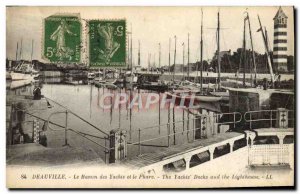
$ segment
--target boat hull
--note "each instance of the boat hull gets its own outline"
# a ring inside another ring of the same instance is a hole
[[[211,92],[210,94],[214,96],[219,96],[223,98],[220,100],[225,101],[229,101],[229,92]]]
[[[193,100],[197,102],[217,102],[223,99],[222,98],[221,96],[213,96],[197,95],[187,95],[183,96],[178,93],[179,94],[174,93],[166,92],[167,96],[170,97],[175,97],[177,101],[178,100],[182,98],[186,98],[184,99],[191,101],[189,100]]]
[[[40,75],[36,74],[28,74],[15,72],[11,72],[10,74],[11,78],[12,81],[23,80],[32,80]]]

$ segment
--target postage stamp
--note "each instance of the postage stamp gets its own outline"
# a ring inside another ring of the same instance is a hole
[[[126,63],[126,20],[90,20],[88,23],[89,31],[88,35],[89,37],[89,51],[90,67],[125,67]]]
[[[52,62],[80,62],[81,54],[81,23],[78,15],[53,15],[46,18],[44,22],[43,56],[47,59]]]

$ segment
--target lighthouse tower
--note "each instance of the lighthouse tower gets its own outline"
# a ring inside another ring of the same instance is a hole
[[[273,65],[277,72],[286,72],[287,70],[287,19],[288,17],[286,15],[283,11],[281,7],[279,7],[279,8],[274,18],[273,17],[274,23],[274,32],[273,51]]]

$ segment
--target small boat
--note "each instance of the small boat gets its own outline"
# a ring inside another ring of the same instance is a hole
[[[64,82],[65,84],[74,85],[82,85],[83,83],[83,81],[81,80],[75,80],[71,77],[67,78]]]
[[[217,84],[210,83],[206,84],[203,83],[202,86],[203,89],[207,89],[216,90],[217,88]],[[199,83],[195,84],[199,87],[201,87],[201,84],[197,84]]]
[[[143,89],[147,90],[158,91],[163,92],[168,90],[169,86],[165,84],[161,84],[157,82],[145,82],[147,83],[140,84],[138,85],[138,89]]]
[[[200,89],[192,88],[176,88],[178,89],[173,89],[173,93],[183,93],[194,94],[200,91],[198,90]]]
[[[111,83],[107,83],[106,85],[105,83],[105,87],[108,89],[110,89],[114,90],[118,88],[117,86]]]
[[[109,78],[105,79],[105,82],[108,84],[116,84],[117,83],[117,79],[115,78]]]
[[[118,79],[105,79],[107,80],[102,80],[95,82],[94,83],[95,87],[99,88],[104,87],[108,88],[109,89],[116,89],[118,88],[115,84],[117,80]]]
[[[39,73],[38,71],[34,69],[34,63],[33,65],[32,60],[31,58],[31,62],[23,61],[21,57],[18,62],[18,58],[17,57],[18,65],[11,71],[10,72],[10,77],[12,81],[23,80],[28,80],[35,81],[33,80],[39,77]],[[20,52],[20,56],[22,56],[22,47],[21,45]],[[32,49],[31,56],[33,55],[33,49]],[[33,48],[33,40],[32,42],[32,48]],[[17,47],[17,53],[18,51],[18,45]]]
[[[104,81],[102,77],[98,77],[94,78],[94,80],[95,84],[97,82],[105,82],[105,79]]]
[[[97,82],[96,84],[95,82],[95,87],[100,88],[105,87],[105,88],[114,90],[118,88],[117,86],[111,83],[101,83]]]
[[[178,99],[184,98],[188,100],[192,100],[192,99],[196,101],[197,102],[217,102],[221,100],[223,98],[220,96],[204,95],[200,95],[194,94],[196,95],[192,95],[185,93],[176,93],[166,92],[166,95],[169,97],[175,97],[175,100],[180,100]],[[183,94],[185,95],[182,95]]]
[[[136,83],[138,79],[138,77],[133,73],[129,71],[125,73],[125,79],[126,83]]]
[[[210,92],[211,95],[216,96],[222,97],[222,99],[220,100],[225,101],[229,101],[229,92]]]
[[[88,73],[87,76],[88,79],[90,80],[95,78],[96,77],[95,73]]]
[[[105,85],[105,83],[99,82],[94,82],[95,87],[100,88],[104,87]]]
[[[236,80],[232,79],[226,79],[226,81],[221,81],[222,86],[227,87],[236,88],[251,87],[251,83],[247,82],[245,82],[245,87],[243,81]]]
[[[196,98],[194,99],[198,101],[209,102],[217,102],[221,100],[222,98],[221,96],[217,96],[205,95],[197,95],[193,98]]]
[[[116,81],[115,85],[116,84],[123,84],[124,82],[124,78],[117,78]]]
[[[25,80],[9,81],[5,82],[8,84],[6,84],[6,88],[11,89],[11,90],[14,89],[24,87],[24,86],[32,84],[34,81],[35,83],[35,80],[25,79]]]
[[[25,62],[21,62],[14,70],[10,72],[10,76],[12,81],[21,80],[32,80],[38,77],[39,76],[39,72],[34,69],[32,64]]]
[[[66,81],[65,84],[72,85],[82,85],[83,84],[82,80],[77,80],[79,81]]]
[[[90,84],[94,84],[95,83],[93,79],[88,79],[88,82],[87,82],[90,86]]]

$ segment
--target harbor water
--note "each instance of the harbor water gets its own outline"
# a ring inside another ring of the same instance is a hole
[[[85,122],[72,114],[68,114],[67,123],[68,128],[73,129],[67,131],[67,142],[69,146],[80,147],[97,153],[103,159],[105,158],[104,149],[95,143],[108,147],[103,138],[108,136],[97,130],[99,129],[109,134],[111,130],[125,130],[128,143],[128,157],[132,157],[142,153],[154,151],[168,146],[168,132],[177,134],[169,137],[169,143],[170,146],[192,141],[193,136],[193,132],[183,132],[192,128],[193,122],[193,115],[189,113],[185,110],[176,106],[172,108],[167,103],[165,107],[160,107],[160,101],[151,105],[147,109],[144,102],[148,95],[158,94],[157,92],[142,90],[129,90],[125,88],[119,88],[116,90],[112,90],[105,88],[98,88],[91,84],[70,85],[62,83],[57,83],[58,79],[55,83],[43,82],[41,91],[43,96],[52,100],[48,100],[49,106],[43,110],[39,108],[29,108],[28,112],[36,116],[47,120],[52,113],[50,121],[62,126],[66,126],[66,108],[84,119]],[[65,143],[65,129],[49,123],[46,127],[47,143],[49,148],[62,147]],[[31,95],[34,87],[34,83],[25,87],[10,91],[13,95]],[[121,94],[126,95],[130,98],[127,102],[117,106],[115,105],[116,97]],[[137,94],[143,101],[143,106],[134,105],[131,110],[128,105]],[[104,102],[106,105],[112,104],[111,108],[104,108],[100,105],[104,95],[110,94],[114,97],[106,97]],[[153,140],[143,143],[140,150],[137,142],[154,138]],[[41,127],[47,124],[45,121],[39,120]],[[168,126],[167,123],[177,122],[176,123]],[[90,123],[98,128],[97,129],[87,123]],[[71,130],[81,133],[79,135]],[[34,119],[29,116],[29,121]],[[32,130],[32,126],[27,127]],[[92,140],[92,141],[86,139],[86,137]],[[161,92],[160,96],[164,95]],[[32,122],[27,124],[32,125]]]

